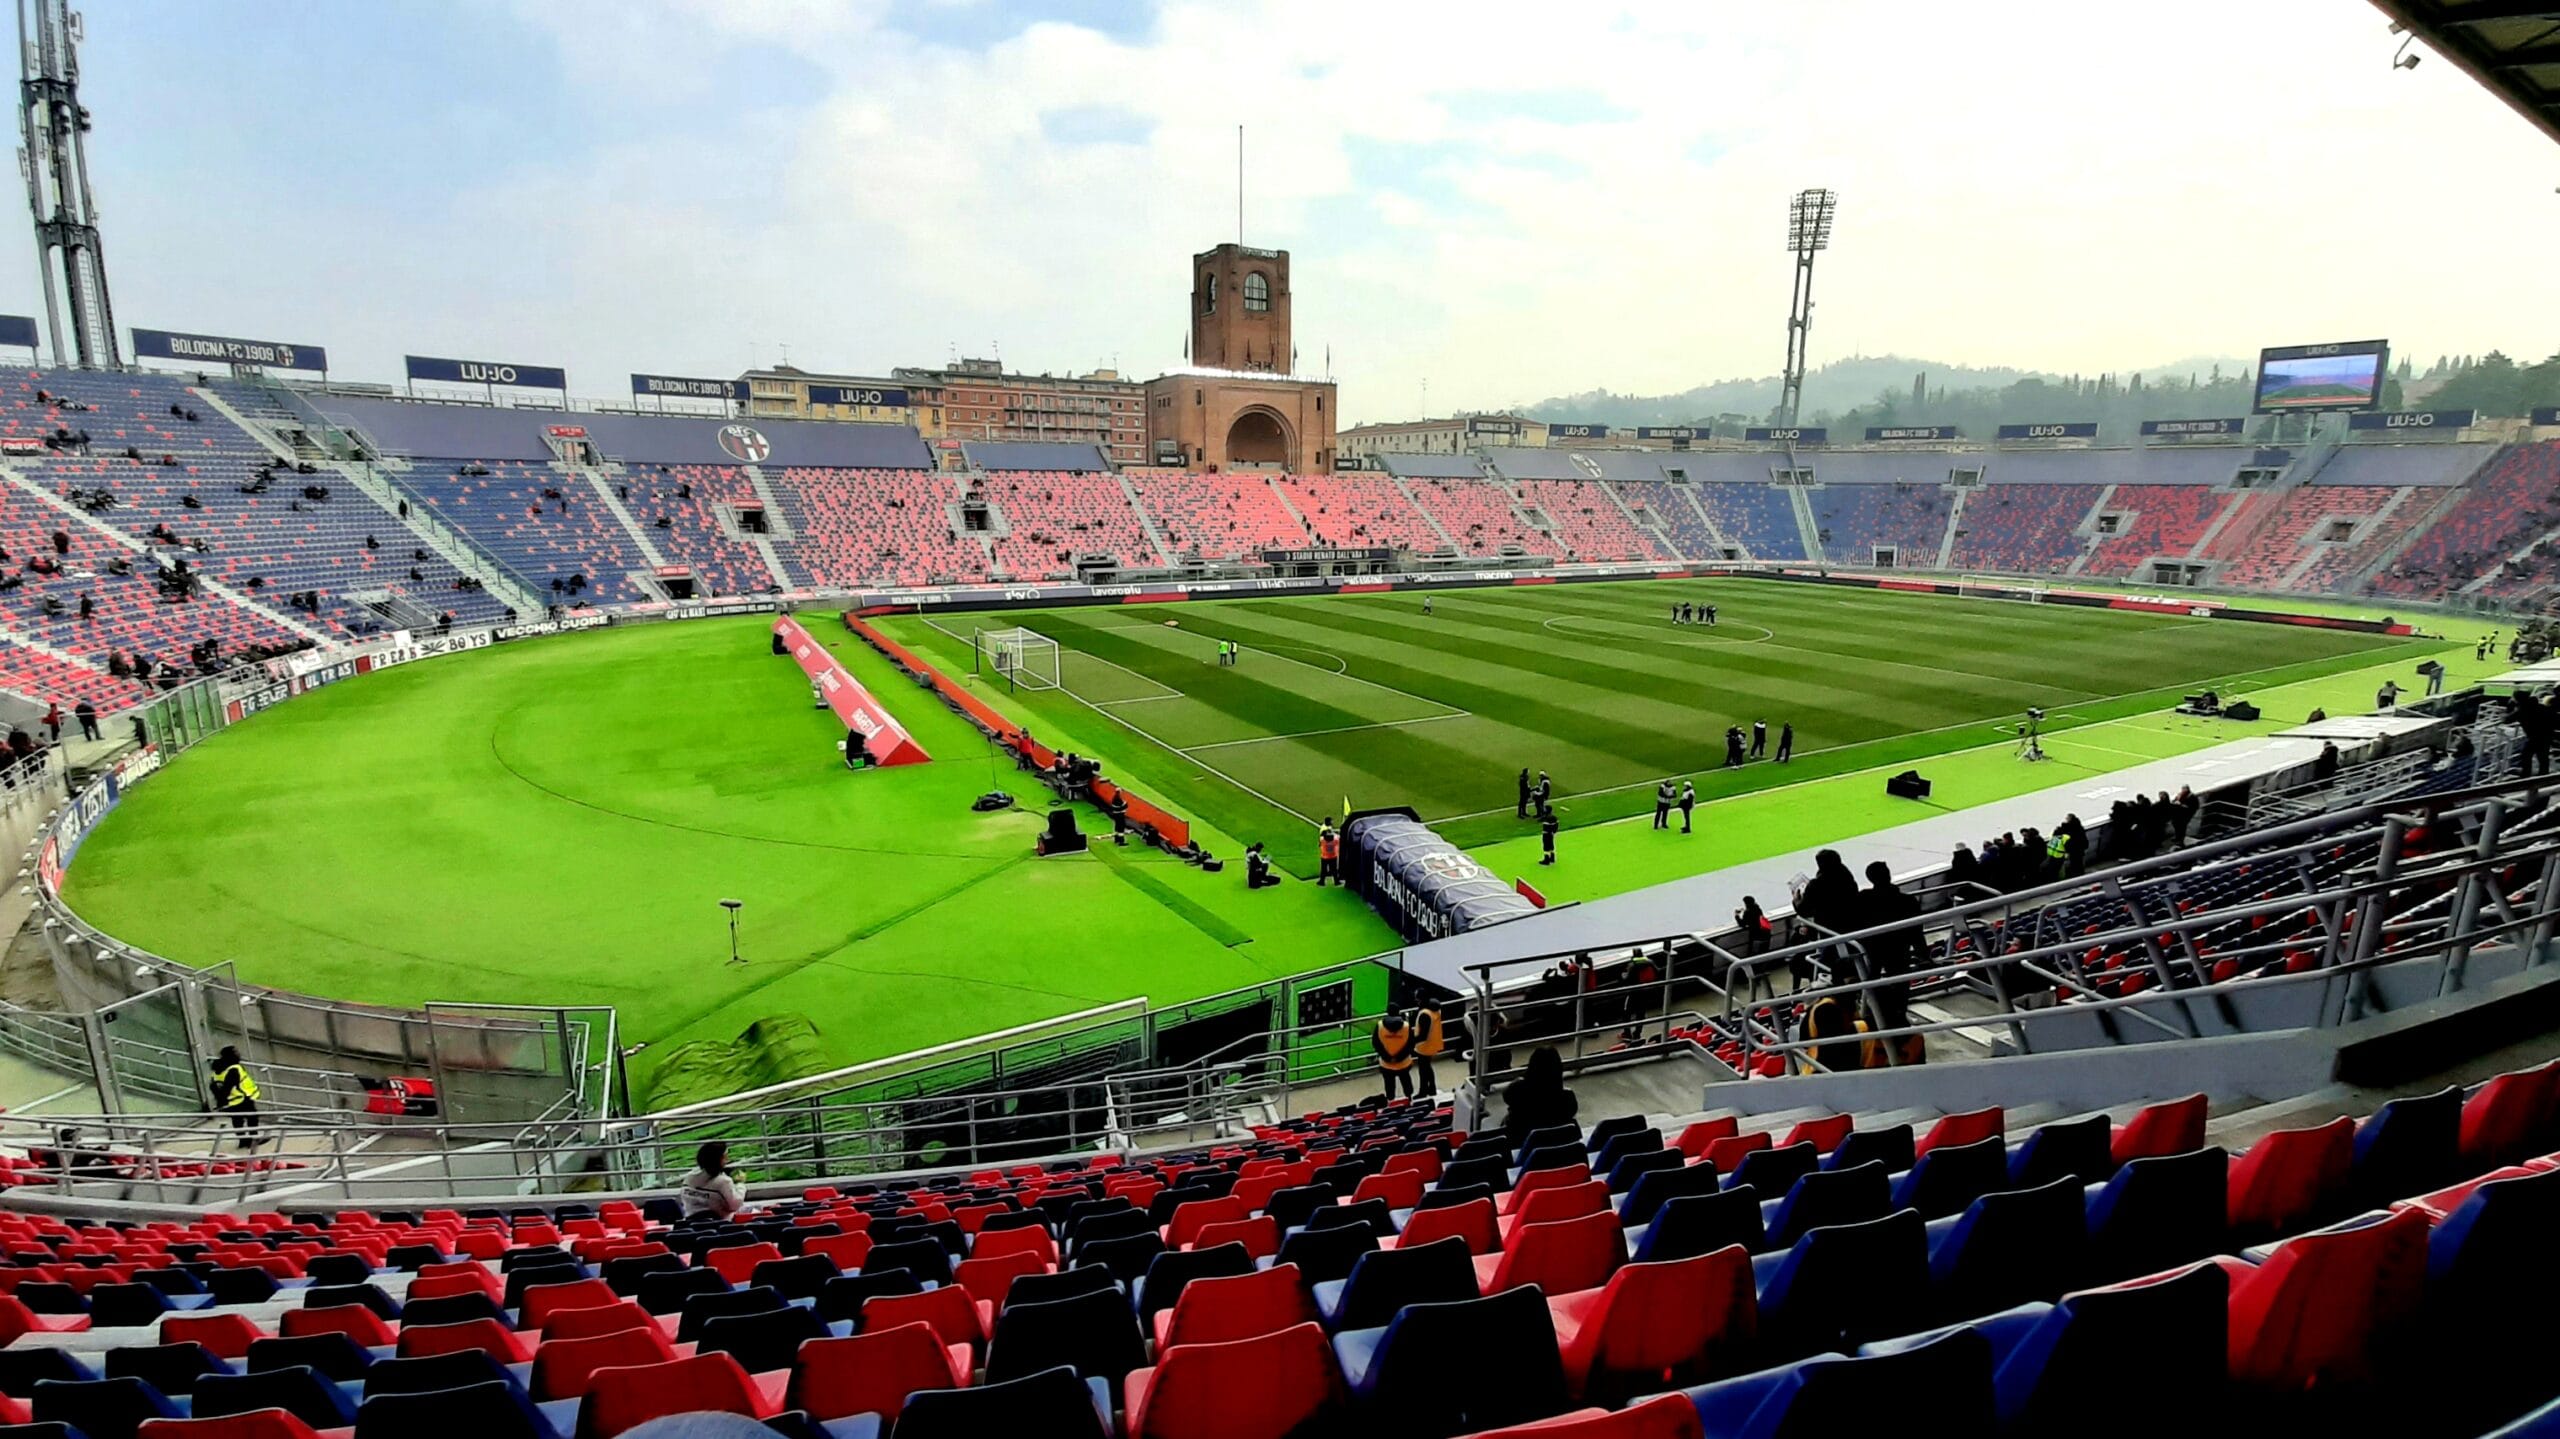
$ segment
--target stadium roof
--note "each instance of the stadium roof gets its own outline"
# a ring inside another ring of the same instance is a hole
[[[2377,7],[2509,103],[2555,141],[2560,141],[2560,4],[2550,0],[2373,0]]]

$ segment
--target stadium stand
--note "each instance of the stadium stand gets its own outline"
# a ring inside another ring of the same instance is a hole
[[[1708,483],[1695,486],[1690,493],[1725,540],[1743,549],[1748,558],[1763,560],[1807,560],[1802,529],[1798,524],[1790,490],[1763,481],[1736,483]]]
[[[1415,499],[1456,541],[1462,554],[1493,557],[1510,551],[1551,558],[1560,557],[1561,549],[1554,537],[1534,529],[1524,521],[1506,488],[1498,484],[1478,479],[1427,477],[1410,481]]]
[[[1567,558],[1584,562],[1677,558],[1636,528],[1607,486],[1592,478],[1526,479],[1517,484],[1522,501],[1545,514]]]
[[[1129,470],[1124,473],[1178,555],[1196,554],[1206,558],[1249,559],[1266,550],[1304,547],[1312,541],[1311,533],[1276,490],[1273,476],[1249,471],[1205,474],[1166,470]]]
[[[1934,568],[1947,528],[1952,501],[1947,490],[1939,484],[1893,482],[1879,483],[1824,484],[1809,495],[1826,555],[1832,562],[1863,567],[1874,562],[1879,550],[1890,546],[1896,553],[1892,564],[1904,568]]]
[[[958,488],[953,479],[925,470],[788,467],[768,474],[796,538],[781,551],[796,580],[815,585],[881,584],[915,586],[957,582],[987,574],[990,556],[981,541],[954,528]]]
[[[1657,549],[1669,548],[1671,558],[1709,561],[1723,558],[1723,552],[1700,511],[1688,498],[1689,487],[1639,479],[1613,480],[1609,483],[1640,522],[1650,515],[1659,522],[1656,531],[1662,538],[1651,541]]]
[[[1077,555],[1102,554],[1122,565],[1158,565],[1165,564],[1114,474],[1084,470],[990,471],[974,490],[1003,514],[1009,531],[992,539],[997,566],[1009,577],[1028,579],[1072,578]]]
[[[1449,547],[1391,479],[1374,473],[1286,474],[1279,482],[1288,499],[1308,522],[1319,545],[1337,547],[1390,547],[1425,554],[1445,553]]]
[[[736,467],[700,465],[634,465],[611,479],[625,507],[669,564],[691,568],[697,594],[736,595],[763,594],[775,588],[774,579],[753,547],[722,525],[724,513],[733,520],[741,509],[759,509],[762,505],[749,479]]]
[[[2081,572],[2093,575],[2129,575],[2149,559],[2185,557],[2204,537],[2218,515],[2242,501],[2240,495],[2199,485],[2118,485],[2106,501],[2104,510],[2122,517],[2117,532],[2099,538]]]
[[[631,576],[648,570],[648,562],[587,480],[559,465],[535,462],[458,460],[426,462],[395,478],[412,500],[428,507],[554,602],[631,603],[653,598]]]
[[[2457,501],[2377,578],[2376,593],[2434,600],[2501,569],[2514,554],[2538,537],[2560,527],[2560,442],[2547,441],[2505,448],[2477,471]],[[2548,580],[2548,564],[2528,561],[2523,575],[2500,578],[2509,585],[2522,580],[2526,589]]]
[[[1951,558],[1961,570],[1989,569],[2034,574],[2059,573],[2083,552],[2085,543],[2077,529],[2106,490],[2099,486],[2076,484],[1994,484],[1978,488],[1967,496]]]

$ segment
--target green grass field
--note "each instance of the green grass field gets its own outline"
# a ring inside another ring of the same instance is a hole
[[[1309,827],[1342,808],[1405,805],[1470,847],[1528,831],[1514,813],[1520,767],[1551,773],[1567,823],[1584,826],[1647,810],[1663,776],[1694,776],[1707,800],[1972,746],[2000,737],[2028,705],[2045,708],[2053,732],[2153,709],[2209,684],[2231,694],[2374,664],[2414,644],[2347,632],[1760,581],[1714,580],[1464,590],[1431,597],[1394,594],[1006,612],[1002,617],[890,617],[880,627],[953,671],[967,672],[973,626],[1019,623],[1059,641],[1061,690],[1009,696],[1037,731],[1063,725],[1144,788],[1234,834],[1269,840],[1286,865],[1305,866]],[[1796,762],[1720,770],[1727,725],[1796,724]],[[1670,625],[1667,606],[1680,597],[1717,603],[1717,627]],[[1215,664],[1218,640],[1244,644],[1241,664]]]
[[[835,760],[836,728],[754,618],[595,631],[410,665],[317,691],[224,731],[136,789],[88,840],[65,885],[70,902],[105,931],[187,963],[235,962],[243,979],[336,998],[406,1006],[435,1000],[616,1005],[643,1101],[678,1103],[1139,996],[1167,1004],[1390,949],[1395,936],[1356,899],[1302,883],[1246,894],[1238,869],[1214,876],[1140,849],[1036,860],[1037,812],[973,815],[967,802],[993,784],[1036,795],[972,729],[823,614],[808,623],[909,724],[935,762],[850,775]],[[1291,869],[1313,868],[1307,817],[1354,804],[1414,804],[1504,874],[1526,873],[1532,841],[1510,812],[1518,764],[1553,770],[1575,833],[1541,884],[1560,899],[1592,897],[1868,831],[1910,815],[1878,795],[1875,769],[1928,756],[1942,807],[1977,803],[2237,737],[2250,728],[2166,717],[2177,693],[2209,683],[2267,701],[2270,729],[2311,707],[2362,709],[2379,679],[2448,646],[2304,629],[1745,581],[1486,589],[1436,595],[1432,617],[1404,595],[1145,606],[885,622],[903,639],[964,675],[972,620],[1028,624],[1063,641],[1068,692],[981,693],[1182,813],[1220,856],[1262,837]],[[1760,716],[1798,724],[1798,761],[1718,773],[1723,726]],[[1707,805],[1695,838],[1669,843],[1638,818],[1663,773],[1697,773]],[[2054,714],[2053,765],[2018,765],[2005,724],[2028,702]],[[1672,629],[1661,616],[1680,595],[1719,603],[1717,629]],[[744,966],[728,966],[723,896],[742,898]],[[1218,636],[1249,647],[1233,670],[1207,660]]]

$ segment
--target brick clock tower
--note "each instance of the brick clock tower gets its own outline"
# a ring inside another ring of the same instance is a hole
[[[1289,253],[1226,244],[1195,256],[1192,262],[1190,366],[1148,383],[1147,392],[1149,459],[1153,464],[1204,470],[1241,468],[1330,471],[1334,463],[1336,416],[1332,382],[1295,379]]]

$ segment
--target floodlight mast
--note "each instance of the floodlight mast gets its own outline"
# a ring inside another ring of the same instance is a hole
[[[83,34],[80,17],[70,9],[70,0],[16,0],[22,62],[20,159],[34,225],[54,363],[113,369],[122,364],[85,152],[91,117],[78,98],[78,46]],[[68,344],[64,330],[65,309],[69,323]]]
[[[1778,424],[1794,427],[1799,417],[1812,305],[1813,256],[1829,247],[1836,207],[1836,195],[1828,189],[1809,189],[1798,192],[1791,201],[1788,246],[1796,258],[1788,328],[1788,346]]]

